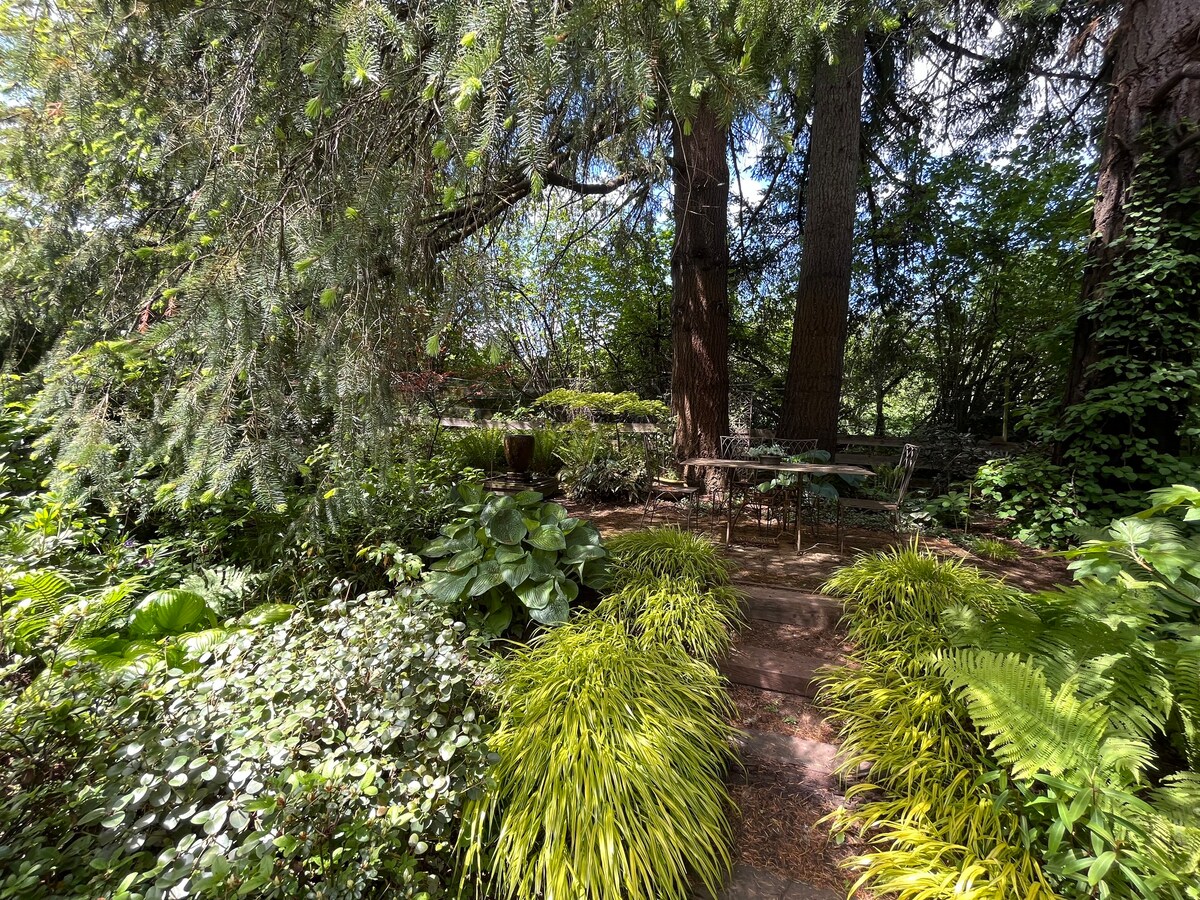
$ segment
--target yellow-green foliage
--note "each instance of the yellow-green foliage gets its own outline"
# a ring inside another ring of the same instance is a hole
[[[713,661],[728,653],[734,633],[742,623],[739,593],[727,585],[709,585],[697,578],[673,578],[648,574],[629,579],[618,591],[606,596],[598,608],[599,615],[624,621],[646,646],[675,646],[696,657]]]
[[[651,575],[671,579],[688,579],[702,582],[709,586],[727,585],[729,581],[729,568],[716,545],[706,537],[682,530],[675,526],[651,528],[619,535],[605,542],[609,555],[609,578],[614,589],[619,589],[628,582]]]
[[[958,563],[942,561],[911,548],[862,558],[830,579],[829,589],[847,598],[851,636],[857,646],[847,666],[827,673],[821,699],[840,722],[847,767],[870,766],[870,783],[855,786],[849,794],[867,798],[834,814],[835,829],[866,834],[872,850],[855,860],[865,885],[903,900],[1107,897],[1188,900],[1200,897],[1200,833],[1196,811],[1200,777],[1184,769],[1178,750],[1188,754],[1188,688],[1176,685],[1179,663],[1190,656],[1196,628],[1192,621],[1165,624],[1172,608],[1163,594],[1103,584],[1099,577],[1115,578],[1120,568],[1105,557],[1090,570],[1099,574],[1070,589],[1026,597]],[[1168,559],[1162,549],[1179,551],[1180,540],[1162,541],[1147,529],[1144,573]],[[1124,533],[1092,554],[1114,553],[1131,545]],[[1160,748],[1170,741],[1176,750],[1164,755]]]
[[[1013,547],[1003,541],[993,538],[977,538],[970,543],[971,550],[977,556],[995,561],[1013,561],[1020,558],[1019,552]]]
[[[501,663],[500,720],[489,747],[498,755],[488,789],[467,808],[461,845],[466,868],[489,895],[518,900],[679,900],[690,895],[689,876],[715,892],[730,867],[729,799],[721,776],[730,759],[729,702],[719,675],[710,664],[690,657],[673,646],[648,643],[631,634],[622,622],[592,615],[549,632],[536,646],[520,648]]]
[[[538,398],[533,405],[548,408],[561,408],[574,412],[589,411],[608,415],[665,420],[670,416],[670,409],[659,400],[642,400],[632,392],[586,392],[567,389],[556,389]]]
[[[944,610],[959,604],[987,610],[1011,593],[1002,585],[957,562],[941,561],[912,547],[864,556],[834,575],[824,589],[846,598],[850,634],[857,647],[846,666],[825,672],[820,700],[839,722],[847,771],[870,765],[869,779],[851,788],[847,796],[858,799],[832,815],[834,830],[866,834],[872,850],[851,861],[861,872],[859,883],[904,900],[929,900],[952,897],[967,900],[1030,900],[1053,897],[1039,858],[1020,838],[1020,809],[1008,778],[993,766],[965,708],[936,670],[934,654],[944,641],[938,624]]]

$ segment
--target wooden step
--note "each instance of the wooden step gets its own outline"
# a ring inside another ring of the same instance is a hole
[[[734,683],[770,690],[810,697],[815,694],[817,686],[814,682],[814,673],[818,668],[831,664],[830,660],[800,654],[783,652],[750,645],[739,645],[720,664],[721,671]]]
[[[733,586],[745,596],[744,606],[747,617],[751,619],[815,628],[832,629],[836,627],[843,613],[841,601],[818,594],[746,582],[734,582]]]

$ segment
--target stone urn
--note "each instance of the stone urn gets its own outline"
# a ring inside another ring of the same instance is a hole
[[[533,461],[535,446],[535,436],[530,434],[506,434],[503,439],[504,452],[509,472],[513,477],[527,478]]]

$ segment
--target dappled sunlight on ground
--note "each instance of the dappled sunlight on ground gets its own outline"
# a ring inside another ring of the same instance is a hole
[[[805,523],[801,553],[795,551],[793,531],[781,535],[775,525],[759,525],[752,521],[739,523],[725,552],[733,565],[736,579],[801,590],[817,590],[835,569],[848,563],[858,552],[878,550],[913,540],[913,535],[894,536],[890,531],[868,529],[857,526],[844,529],[840,548],[833,523],[822,523],[815,537],[810,524]],[[979,558],[948,540],[940,538],[921,538],[921,546],[942,556],[958,558],[1025,591],[1043,590],[1070,583],[1071,579],[1065,560],[1018,546],[1021,557],[1014,561],[993,561]],[[566,502],[572,514],[589,519],[606,535],[647,527],[640,505],[594,505]],[[724,542],[725,524],[723,519],[713,519],[704,513],[693,524],[693,530],[705,533],[718,542]],[[652,524],[686,524],[675,509],[661,509]]]

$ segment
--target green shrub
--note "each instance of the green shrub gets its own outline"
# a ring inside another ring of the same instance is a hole
[[[497,428],[467,428],[459,435],[448,442],[449,455],[454,459],[458,467],[467,467],[492,472],[505,467],[504,445],[503,441],[505,432]]]
[[[534,430],[535,443],[532,466],[532,471],[541,474],[554,475],[561,469],[561,463],[558,454],[559,449],[563,442],[563,434],[557,429],[553,427],[545,427]]]
[[[640,418],[662,421],[670,418],[670,409],[659,400],[642,400],[631,392],[614,393],[608,392],[586,392],[567,389],[556,389],[538,398],[534,403],[535,407],[564,409],[571,413],[590,412],[613,417]]]
[[[1193,461],[1150,451],[1138,461],[1138,471],[1131,467],[1103,464],[1099,455],[1074,453],[1068,464],[1054,464],[1044,452],[1037,451],[1023,455],[991,461],[978,470],[974,483],[981,497],[988,501],[1014,538],[1029,544],[1062,547],[1077,543],[1081,535],[1096,527],[1104,527],[1115,518],[1133,515],[1143,507],[1146,484],[1195,483],[1200,479],[1200,470]]]
[[[690,897],[692,876],[715,893],[729,870],[731,837],[723,772],[730,759],[731,729],[723,723],[730,704],[714,667],[671,648],[649,645],[629,634],[621,623],[590,616],[552,631],[536,646],[519,650],[501,664],[500,722],[488,745],[500,758],[491,772],[489,791],[467,807],[462,843],[465,864],[485,888],[507,899],[570,898],[581,900],[661,900]]]
[[[729,568],[718,547],[706,537],[682,530],[675,526],[664,526],[630,532],[610,538],[605,544],[609,554],[608,567],[609,578],[613,589],[619,589],[630,580],[642,579],[648,575],[671,579],[691,579],[712,586],[729,584]]]
[[[462,516],[443,527],[441,536],[425,546],[421,553],[436,560],[426,580],[429,594],[456,614],[465,613],[479,619],[484,628],[497,635],[506,631],[515,620],[522,625],[527,618],[544,625],[565,623],[581,586],[592,584],[598,580],[605,554],[598,532],[587,522],[568,516],[561,504],[545,502],[537,492],[524,492],[514,495],[485,494],[480,486],[471,484],[461,486]]]
[[[559,481],[568,497],[575,500],[609,500],[630,501],[642,494],[647,480],[645,451],[642,447],[627,443],[620,451],[616,446],[615,433],[609,428],[578,423],[567,431],[555,452],[562,463],[559,473]]]
[[[666,577],[649,574],[625,582],[621,589],[605,597],[596,610],[601,615],[621,621],[648,646],[675,646],[689,654],[710,661],[715,661],[728,653],[734,634],[743,621],[739,593],[727,585],[710,586],[699,579]]]
[[[403,599],[374,595],[350,603],[332,602],[322,616],[235,635],[210,649],[210,664],[200,672],[184,673],[159,666],[135,678],[116,678],[82,665],[0,698],[0,898],[51,897],[83,900],[164,896],[290,898],[429,897],[446,883],[460,805],[486,768],[481,725],[468,701],[481,671],[475,643],[459,624],[413,608]]]

